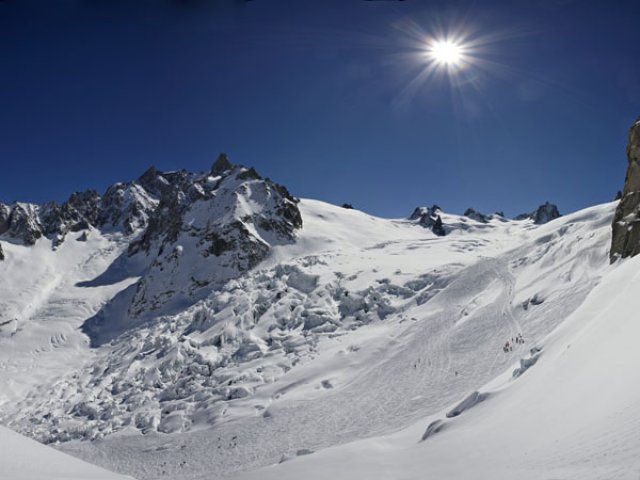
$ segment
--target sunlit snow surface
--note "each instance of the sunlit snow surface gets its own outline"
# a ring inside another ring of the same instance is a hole
[[[52,449],[4,428],[0,426],[0,479],[5,480],[124,480],[131,477],[126,477],[108,472],[100,468]]]
[[[141,478],[215,479],[281,462],[255,474],[255,478],[498,478],[540,478],[638,478],[639,416],[633,416],[640,394],[634,381],[632,346],[617,347],[638,337],[628,309],[633,303],[633,260],[617,268],[607,266],[613,203],[591,208],[538,227],[529,222],[492,220],[488,225],[446,214],[442,221],[455,229],[443,238],[411,222],[386,220],[307,199],[300,203],[304,224],[295,244],[276,247],[267,261],[181,314],[157,318],[94,350],[78,328],[119,291],[136,281],[140,271],[113,285],[81,287],[105,270],[123,248],[118,239],[94,232],[87,243],[67,241],[54,253],[44,239],[28,254],[25,247],[3,244],[7,259],[1,267],[25,274],[1,275],[0,299],[17,323],[4,327],[0,347],[0,380],[11,387],[0,391],[2,420],[11,427],[46,442],[62,441],[60,448],[95,463]],[[505,353],[502,345],[521,332],[526,342]],[[603,282],[576,311],[601,278]],[[516,380],[511,373],[519,367],[521,374]]]

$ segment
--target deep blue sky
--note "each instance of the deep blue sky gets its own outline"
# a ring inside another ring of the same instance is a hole
[[[348,202],[365,211],[384,216],[406,216],[416,206],[437,203],[449,212],[462,212],[466,207],[517,214],[550,199],[565,213],[611,199],[624,181],[626,130],[640,113],[640,5],[634,1],[447,1],[281,0],[227,1],[7,0],[0,2],[0,200],[63,201],[73,191],[92,187],[102,192],[110,183],[135,178],[152,164],[161,169],[207,170],[220,151],[226,151],[233,162],[255,166],[260,173],[286,185],[295,195],[337,203]],[[470,68],[450,81],[443,75],[411,84],[424,65],[413,54],[417,35],[434,34],[445,28],[489,40],[479,53],[484,68]]]

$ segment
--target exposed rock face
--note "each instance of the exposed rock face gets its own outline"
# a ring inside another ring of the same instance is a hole
[[[434,204],[432,207],[417,207],[409,218],[409,220],[417,220],[420,225],[431,230],[436,236],[445,236],[446,233],[443,222],[440,215],[443,212],[439,206]]]
[[[60,205],[52,201],[42,206],[24,203],[16,203],[12,205],[5,205],[0,203],[0,235],[5,234],[14,240],[21,241],[27,245],[32,245],[40,238],[44,236],[52,237],[55,245],[61,243],[68,231],[78,231],[88,228],[95,223],[101,197],[94,191],[74,193],[69,200]]]
[[[539,206],[536,210],[530,213],[524,213],[519,215],[514,218],[517,220],[532,219],[536,225],[539,225],[547,223],[555,219],[560,217],[561,215],[556,205],[552,204],[547,201],[544,205]]]
[[[2,244],[0,244],[0,261],[1,261],[5,260],[5,256],[2,248]]]
[[[229,171],[233,168],[233,164],[229,161],[227,156],[225,153],[221,153],[217,159],[212,166],[211,171],[211,175],[215,176],[219,176],[224,174],[224,173]]]
[[[0,236],[8,231],[10,227],[10,223],[11,207],[0,202]]]
[[[637,255],[640,251],[640,124],[640,119],[630,128],[627,147],[628,168],[626,174],[624,187],[621,198],[615,213],[612,226],[612,243],[610,251],[610,258],[612,262],[619,258],[631,257]]]
[[[464,213],[463,215],[481,223],[488,223],[489,221],[492,217],[490,215],[486,215],[481,213],[477,211],[472,208],[468,208]]]
[[[8,231],[6,232],[9,236],[22,241],[27,245],[31,245],[35,244],[36,240],[43,235],[43,228],[39,221],[38,214],[38,207],[34,205],[18,203],[12,208],[8,223]]]
[[[505,212],[499,211],[492,214],[485,214],[478,211],[472,208],[468,208],[463,215],[480,223],[488,224],[492,220],[506,221],[504,213]]]
[[[96,219],[96,226],[108,229],[122,230],[127,234],[132,234],[137,230],[146,227],[148,221],[148,217],[157,205],[157,200],[152,197],[142,186],[134,182],[129,182],[125,183],[118,183],[109,187],[102,198],[100,209]]]

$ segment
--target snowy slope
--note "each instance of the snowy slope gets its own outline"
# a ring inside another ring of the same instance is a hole
[[[162,314],[97,348],[81,347],[89,354],[75,364],[61,362],[45,383],[33,383],[17,403],[2,406],[3,420],[13,427],[45,442],[63,441],[59,448],[96,463],[143,478],[217,478],[367,437],[378,442],[416,422],[417,436],[412,434],[410,442],[418,441],[430,419],[505,372],[510,376],[515,364],[574,312],[608,269],[607,252],[614,203],[591,208],[538,227],[531,220],[507,221],[495,218],[484,224],[462,216],[441,214],[449,233],[442,238],[413,221],[384,219],[305,199],[299,205],[304,224],[293,243],[274,246],[265,260],[252,270],[213,291],[210,296],[176,314]],[[526,343],[506,353],[502,350],[505,341],[522,332]],[[489,400],[457,419],[461,421],[490,404]],[[65,358],[67,346],[55,351],[56,358]],[[299,460],[281,464],[284,473]],[[11,337],[17,346],[25,340],[17,334]],[[82,323],[81,314],[74,321],[77,329]],[[526,381],[529,371],[513,384]],[[322,458],[319,452],[304,459]]]
[[[239,479],[343,479],[360,478],[377,479],[400,478],[406,479],[439,478],[464,479],[499,478],[538,479],[637,479],[640,474],[640,385],[637,381],[639,324],[636,317],[640,302],[637,292],[640,287],[640,259],[635,258],[612,268],[579,308],[555,331],[535,344],[542,351],[539,360],[520,377],[514,378],[510,370],[478,389],[484,400],[454,418],[447,418],[453,404],[397,433],[331,448],[272,467],[235,477]],[[427,429],[432,433],[422,441]]]
[[[5,480],[124,480],[132,477],[126,477],[111,473],[105,470],[59,452],[4,428],[0,426],[0,479]]]
[[[98,311],[100,307],[117,293],[135,281],[135,277],[123,279],[110,284],[91,286],[85,285],[113,263],[126,248],[125,239],[119,235],[104,235],[93,229],[82,242],[77,240],[83,235],[79,232],[70,234],[71,238],[53,251],[50,240],[41,239],[33,246],[2,242],[6,258],[0,265],[0,382],[0,404],[13,404],[36,386],[42,386],[45,390],[60,373],[77,368],[93,357],[89,347],[89,339],[79,331],[79,326]]]

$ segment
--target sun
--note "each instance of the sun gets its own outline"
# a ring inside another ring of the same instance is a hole
[[[427,54],[431,60],[442,66],[449,67],[460,67],[464,62],[464,56],[465,50],[463,45],[451,40],[435,40],[429,43],[427,50]]]
[[[447,40],[442,41],[437,41],[432,44],[429,51],[433,58],[435,60],[440,63],[448,65],[454,65],[459,64],[462,58],[462,47],[458,44]]]

